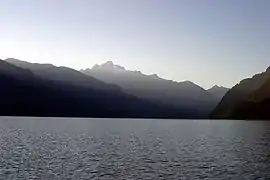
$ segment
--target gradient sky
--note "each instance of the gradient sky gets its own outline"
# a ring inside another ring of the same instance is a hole
[[[0,0],[0,58],[13,57],[32,62],[50,63],[67,66],[77,69],[91,67],[95,64],[100,64],[110,60],[131,70],[139,70],[147,74],[157,73],[161,77],[178,81],[190,80],[207,89],[216,84],[231,87],[242,79],[251,76],[255,73],[263,71],[270,65],[270,0],[264,0]]]

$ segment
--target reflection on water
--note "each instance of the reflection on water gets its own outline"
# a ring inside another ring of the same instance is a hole
[[[0,122],[0,179],[102,179],[209,179],[213,180],[226,179],[264,179],[270,179],[270,122],[221,121],[165,120],[152,120],[82,119],[54,118],[21,118],[1,117]]]

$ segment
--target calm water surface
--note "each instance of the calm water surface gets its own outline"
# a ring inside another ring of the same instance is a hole
[[[257,121],[259,122],[231,121],[191,120],[138,120],[92,119],[45,118],[22,118],[0,117],[0,179],[51,179],[97,179],[101,180],[110,179],[151,179],[155,180],[162,179],[171,180],[175,179],[190,180],[202,179],[211,180],[222,180],[259,179],[264,180],[270,179],[270,122]]]

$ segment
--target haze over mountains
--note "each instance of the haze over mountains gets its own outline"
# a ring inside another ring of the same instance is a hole
[[[11,58],[1,61],[0,68],[1,84],[5,84],[1,89],[1,115],[38,116],[54,116],[77,117],[122,117],[183,118],[207,118],[211,111],[218,102],[219,98],[195,84],[188,81],[178,83],[173,81],[163,79],[155,75],[146,76],[138,71],[129,71],[118,65],[108,62],[100,66],[97,65],[91,69],[87,69],[80,72],[70,68],[64,67],[57,67],[50,64],[42,64],[30,63]]]
[[[75,117],[121,117],[144,118],[201,118],[193,111],[186,108],[181,109],[151,102],[124,93],[118,86],[104,83],[94,78],[87,76],[80,72],[66,67],[56,67],[52,65],[45,64],[37,64],[24,62],[14,59],[8,59],[5,61],[1,61],[1,66],[0,83],[4,85],[1,89],[1,101],[0,105],[1,109],[0,114],[12,116],[14,115],[21,116],[52,116]]]
[[[11,58],[4,61],[0,60],[0,82],[2,86],[0,90],[0,115],[13,116],[52,116],[75,117],[94,117],[157,118],[207,118],[211,115],[211,118],[228,119],[270,119],[270,67],[263,73],[254,75],[252,78],[245,79],[231,89],[216,85],[207,90],[189,81],[179,82],[164,79],[155,74],[151,75],[146,75],[138,71],[131,71],[110,61],[100,65],[96,65],[92,68],[79,71],[65,67],[59,67],[49,64],[44,64],[30,63]]]
[[[227,90],[222,87],[217,87],[212,90],[208,91],[197,85],[189,81],[177,82],[160,78],[157,74],[147,75],[143,74],[139,71],[130,71],[119,65],[115,65],[113,62],[109,61],[104,64],[100,65],[96,65],[91,69],[80,70],[83,73],[107,83],[118,85],[125,93],[133,95],[140,98],[150,100],[157,103],[161,103],[179,108],[187,108],[195,110],[199,113],[201,117],[207,117],[220,100]]]

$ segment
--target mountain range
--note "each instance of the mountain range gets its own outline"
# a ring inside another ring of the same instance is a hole
[[[179,108],[186,108],[190,109],[194,111],[202,117],[207,118],[209,114],[214,108],[228,89],[223,87],[216,86],[208,90],[208,91],[197,85],[189,81],[180,82],[176,82],[171,80],[166,80],[162,78],[155,74],[151,75],[147,75],[143,74],[139,71],[134,71],[126,70],[124,67],[117,65],[110,61],[109,61],[104,64],[100,65],[95,65],[94,68],[81,70],[81,72],[89,76],[110,84],[114,84],[120,87],[125,93],[133,95],[142,99],[146,99],[156,103],[160,103],[168,105]]]
[[[0,115],[37,116],[54,116],[77,117],[119,117],[154,118],[206,118],[218,102],[222,95],[217,96],[215,91],[208,91],[189,81],[181,82],[176,82],[163,79],[155,75],[145,75],[138,71],[128,71],[123,67],[114,64],[110,61],[102,65],[97,65],[92,68],[79,71],[65,67],[59,67],[49,64],[43,64],[31,63],[11,58],[4,61],[0,60],[0,83],[5,85],[1,87],[1,91]],[[213,89],[226,89],[222,87],[216,87]]]
[[[0,82],[2,85],[0,89],[0,115],[5,116],[14,116],[77,117],[97,117],[120,118],[183,118],[187,119],[208,118],[209,116],[214,119],[270,119],[270,66],[266,71],[243,80],[230,89],[216,85],[207,90],[190,81],[178,82],[161,78],[157,74],[149,75],[144,74],[139,71],[131,71],[110,61],[100,65],[78,71],[67,67],[58,67],[51,64],[43,64],[31,63],[11,58],[4,60],[0,60]]]

